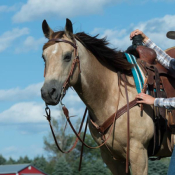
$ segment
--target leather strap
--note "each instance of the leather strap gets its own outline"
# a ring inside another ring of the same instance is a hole
[[[117,113],[115,113],[111,116],[100,126],[98,126],[95,124],[94,123],[92,120],[91,118],[90,120],[91,122],[101,134],[104,134],[107,130],[113,123],[114,118],[116,120],[122,115],[126,112],[127,112],[127,105],[126,105],[124,106],[117,111]],[[137,99],[132,100],[134,101],[129,102],[129,109],[133,108],[137,103],[137,101],[136,103]]]
[[[145,78],[145,79],[142,91],[144,93],[146,93],[147,88],[148,84],[147,85],[148,79],[147,75]],[[142,117],[143,115],[143,104],[140,104],[141,114]]]
[[[129,101],[127,87],[126,81],[125,83],[124,81],[125,85],[125,90],[127,105],[127,144],[126,159],[126,173],[128,173],[129,169],[129,155],[130,141],[130,124],[129,120],[130,122],[129,117]],[[125,76],[126,78],[126,75]]]
[[[76,44],[70,41],[62,39],[57,38],[55,39],[50,39],[48,42],[52,41],[57,42],[62,42],[67,43],[71,45],[72,45],[76,50],[77,48]]]
[[[84,145],[82,143],[81,150],[80,158],[79,167],[79,172],[81,169],[82,159],[83,155]],[[87,119],[84,132],[83,137],[83,143],[85,141],[86,131],[87,131],[88,119]]]
[[[66,93],[64,92],[68,89],[69,85],[69,80],[72,75],[76,64],[78,64],[79,70],[81,73],[80,68],[80,64],[79,57],[77,56],[78,57],[73,60],[70,72],[65,82],[64,83],[62,88],[64,93]]]
[[[64,113],[71,128],[74,133],[82,144],[88,148],[95,149],[102,147],[107,141],[111,135],[114,127],[114,125],[115,117],[114,119],[112,123],[113,123],[111,128],[109,132],[109,135],[105,141],[101,144],[95,147],[92,147],[88,145],[81,139],[79,135],[76,131],[71,122],[69,118],[71,118],[69,116],[69,112],[67,108],[64,106],[62,108]]]
[[[52,134],[56,145],[60,152],[61,151],[63,153],[68,153],[72,151],[76,146],[78,142],[78,138],[77,137],[72,147],[67,151],[63,151],[59,145],[56,138],[53,128],[51,122],[51,112],[49,107],[47,105],[45,109],[46,113],[46,117],[49,123]],[[85,117],[86,117],[87,109],[86,107],[85,112],[83,118],[81,122],[80,129],[79,127],[78,135],[80,135],[84,121]]]

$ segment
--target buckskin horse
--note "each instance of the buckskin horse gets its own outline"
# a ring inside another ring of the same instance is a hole
[[[98,126],[102,126],[105,121],[116,114],[119,109],[127,104],[127,93],[128,95],[129,102],[134,101],[137,93],[134,83],[133,77],[130,71],[133,65],[127,62],[126,58],[123,52],[112,49],[108,47],[108,43],[105,38],[101,39],[87,35],[84,32],[73,34],[73,29],[71,21],[67,19],[65,27],[65,31],[54,32],[44,19],[42,26],[45,37],[50,40],[43,46],[43,58],[45,62],[45,79],[44,84],[41,90],[41,94],[44,101],[49,105],[57,105],[63,97],[66,90],[69,86],[73,87],[81,99],[87,107],[88,111],[89,127],[92,136],[98,145],[102,145],[100,148],[102,158],[111,171],[115,175],[123,175],[127,174],[125,170],[128,144],[127,142],[128,132],[127,124],[128,116],[127,112],[121,113],[121,116],[116,120],[105,131],[105,140],[102,139],[101,134],[98,129]],[[147,175],[148,171],[148,155],[147,151],[149,143],[154,134],[154,124],[152,119],[153,111],[153,107],[148,105],[144,105],[143,115],[140,116],[140,105],[134,105],[129,111],[130,118],[129,125],[129,159],[132,175]],[[166,132],[160,149],[156,156],[166,157],[167,156],[172,156],[166,144],[167,134]],[[125,77],[121,76],[124,73]],[[104,140],[107,143],[103,144]]]

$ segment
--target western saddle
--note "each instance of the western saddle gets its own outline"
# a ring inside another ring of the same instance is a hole
[[[170,72],[170,71],[165,68],[157,61],[156,56],[157,58],[156,52],[152,49],[145,47],[142,43],[142,39],[141,35],[140,35],[133,37],[133,42],[132,46],[129,47],[126,52],[132,54],[138,58],[137,61],[143,72],[147,78],[147,88],[149,95],[150,95],[156,98],[168,98],[175,97],[175,73]],[[155,131],[154,136],[152,139],[148,148],[148,154],[149,156],[153,156],[159,151],[163,137],[165,131],[168,131],[170,137],[168,138],[167,139],[168,146],[171,152],[174,146],[175,123],[175,110],[168,109],[156,107],[154,107],[153,118],[153,119],[155,126]],[[165,52],[173,58],[175,58],[175,47],[166,50]]]

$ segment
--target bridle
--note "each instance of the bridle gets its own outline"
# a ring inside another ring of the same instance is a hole
[[[68,43],[69,44],[73,47],[74,47],[75,50],[74,55],[75,53],[75,57],[72,63],[70,71],[67,78],[62,87],[62,89],[60,98],[60,102],[63,106],[62,101],[62,100],[66,93],[66,90],[70,87],[69,82],[70,78],[73,74],[75,67],[76,63],[77,65],[78,63],[79,73],[81,73],[80,66],[80,62],[78,53],[77,48],[76,42],[75,38],[73,41],[75,42],[73,42],[63,39],[55,38],[57,39],[51,39],[47,42],[53,41],[57,43],[60,42]]]
[[[132,101],[129,104],[126,82],[125,85],[125,90],[127,101],[127,105],[124,106],[118,110],[117,106],[117,111],[111,116],[100,126],[99,126],[92,121],[92,119],[89,120],[91,123],[97,130],[101,135],[102,143],[96,147],[92,147],[88,145],[84,142],[85,138],[86,131],[87,129],[88,119],[87,119],[83,138],[84,139],[80,138],[80,135],[87,111],[87,106],[84,113],[84,114],[78,133],[77,133],[70,120],[69,112],[68,110],[62,102],[62,100],[66,93],[66,91],[70,86],[69,84],[70,78],[73,74],[76,64],[78,64],[79,71],[79,75],[81,73],[80,66],[80,62],[78,53],[77,48],[76,41],[74,38],[73,42],[64,39],[60,39],[56,38],[58,39],[51,39],[48,41],[61,42],[62,42],[70,44],[75,50],[75,57],[72,63],[70,71],[67,78],[62,87],[60,102],[62,106],[63,111],[70,126],[76,136],[76,139],[72,147],[67,151],[63,151],[60,147],[58,143],[51,124],[51,113],[50,108],[46,105],[45,112],[46,110],[46,117],[49,122],[49,123],[53,137],[58,148],[62,153],[68,153],[72,151],[76,146],[79,140],[82,144],[82,151],[83,149],[83,145],[87,147],[88,148],[94,149],[99,148],[105,145],[107,149],[110,153],[113,158],[115,159],[112,152],[106,143],[111,135],[114,128],[115,122],[118,118],[126,112],[127,112],[127,123],[128,127],[127,131],[128,135],[127,140],[128,145],[127,146],[126,168],[126,172],[128,172],[129,160],[129,110],[137,104],[136,99]],[[81,151],[79,170],[80,170],[81,163],[82,157],[82,153]],[[107,138],[105,137],[105,133],[106,133],[109,128],[109,134]]]

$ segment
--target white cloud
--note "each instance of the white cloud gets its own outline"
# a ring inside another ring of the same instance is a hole
[[[39,97],[41,96],[40,92],[41,86],[42,88],[43,83],[39,83],[31,85],[30,85],[27,87],[23,89],[19,88],[15,88],[6,90],[0,90],[0,101],[13,101],[28,100],[34,98]]]
[[[143,22],[137,25],[134,29],[138,28],[144,31],[146,35],[152,39],[158,45],[164,49],[171,47],[175,45],[175,41],[173,40],[171,40],[166,37],[166,33],[171,30],[174,31],[175,31],[175,23],[172,21],[175,21],[175,15],[166,15],[162,18],[157,18],[149,20],[150,21]]]
[[[35,102],[22,102],[14,105],[7,110],[6,110],[1,113],[0,114],[0,122],[2,123],[6,123],[10,124],[14,123],[40,123],[45,122],[46,119],[45,118],[43,115],[44,113],[44,104],[38,104]]]
[[[120,2],[123,2],[123,0],[87,0],[89,1],[76,0],[72,1],[72,0],[45,0],[28,0],[27,3],[22,6],[19,12],[16,13],[13,17],[13,21],[16,22],[23,22],[30,21],[38,19],[42,19],[50,17],[57,17],[55,18],[62,17],[69,17],[69,18],[74,16],[83,15],[94,14],[101,13],[106,5],[112,4]]]
[[[18,23],[19,22],[23,22],[32,21],[38,19],[43,19],[51,17],[54,18],[64,18],[66,17],[71,18],[71,17],[84,15],[97,14],[102,13],[105,7],[110,5],[114,5],[118,3],[135,3],[139,4],[148,3],[151,1],[153,3],[157,3],[161,1],[168,3],[175,2],[175,0],[142,0],[144,1],[137,0],[133,0],[132,2],[129,0],[90,0],[86,1],[78,0],[48,0],[28,0],[26,4],[22,5],[21,9],[13,16],[13,21]]]
[[[17,7],[16,5],[12,6],[8,7],[10,6],[8,6],[2,5],[4,6],[0,6],[0,13],[3,12],[8,12],[15,11]]]
[[[43,82],[41,82],[39,83],[30,85],[27,87],[23,89],[19,88],[19,87],[11,89],[3,90],[0,89],[0,102],[3,101],[3,102],[8,101],[21,101],[34,99],[39,97],[41,100],[41,94],[40,90],[43,84]],[[63,100],[65,104],[67,104],[72,107],[73,105],[74,107],[75,103],[79,105],[79,104],[83,102],[81,100],[77,94],[74,90],[69,89],[67,92],[67,93]]]
[[[172,21],[175,21],[175,15],[167,15],[161,18],[156,18],[143,22],[141,22],[137,24],[131,24],[126,31],[126,29],[117,30],[119,29],[108,29],[104,30],[101,36],[102,37],[107,36],[108,41],[109,40],[113,47],[116,47],[123,50],[126,50],[132,43],[129,38],[131,32],[136,29],[140,29],[159,46],[163,49],[166,49],[175,45],[175,41],[173,40],[171,40],[166,37],[166,33],[171,30],[174,31],[175,31],[175,23]],[[100,31],[96,29],[91,33],[95,34],[96,31]]]
[[[32,102],[19,102],[15,104],[8,109],[0,113],[0,123],[12,124],[29,123],[42,123],[46,121],[45,117],[42,115],[45,115],[45,105],[44,100],[42,103]],[[23,100],[27,100],[38,97],[41,99],[40,94],[40,89],[43,83],[39,83],[37,84],[31,85],[23,89],[18,88],[14,89],[6,90],[0,90],[0,101],[8,100],[14,100],[18,101]],[[84,106],[82,102],[78,96],[75,91],[68,91],[68,92],[63,101],[69,110],[70,115],[76,115],[81,118],[84,110]],[[60,111],[60,107],[56,106],[50,106],[50,108],[52,112],[52,116],[58,119],[62,112]]]
[[[45,105],[43,101],[43,103],[29,102],[21,102],[15,104],[8,109],[0,113],[0,123],[7,124],[24,124],[24,123],[28,124],[32,123],[35,124],[39,124],[46,123],[47,122],[45,116],[44,118],[45,112]],[[52,108],[52,111],[51,116],[52,116],[58,119],[61,113],[61,111],[57,108]]]
[[[22,36],[25,35],[29,34],[29,30],[28,28],[24,28],[20,29],[18,28],[13,29],[12,31],[8,31],[1,35],[0,38],[0,52],[1,52],[8,48],[13,42],[13,41]]]
[[[29,36],[28,36],[25,41],[24,41],[20,47],[16,48],[16,53],[27,52],[32,50],[36,50],[35,51],[39,49],[40,47],[38,46],[42,45],[47,42],[47,39],[43,37],[38,39],[33,38],[35,37]]]

